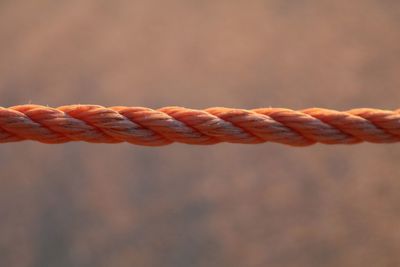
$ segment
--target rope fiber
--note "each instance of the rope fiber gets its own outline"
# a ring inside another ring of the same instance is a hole
[[[307,146],[315,143],[332,144],[353,144],[362,142],[381,143],[391,143],[400,141],[400,109],[392,111],[386,110],[365,108],[340,111],[318,108],[314,108],[296,111],[282,108],[262,108],[249,110],[217,107],[201,110],[178,107],[165,107],[156,110],[142,107],[126,107],[122,106],[106,107],[95,105],[70,105],[54,108],[37,105],[20,105],[7,108],[0,107],[0,143],[32,140],[52,144],[73,141],[83,141],[95,143],[111,143],[128,142],[133,144],[149,146],[158,146],[165,145],[175,142],[200,145],[216,144],[222,142],[252,144],[268,142],[273,142],[296,146]]]

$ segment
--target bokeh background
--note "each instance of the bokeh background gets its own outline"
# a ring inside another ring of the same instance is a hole
[[[305,148],[294,148],[276,144],[250,145],[224,144],[202,147],[177,144],[159,148],[140,147],[128,144],[102,145],[79,143],[48,145],[30,142],[0,145],[0,264],[7,267],[82,266],[394,266],[400,266],[400,146],[365,144],[350,146],[317,145]],[[55,106],[75,103],[86,104],[144,106],[155,108],[170,105],[179,105],[194,108],[217,106],[252,108],[272,106],[294,108],[322,107],[343,110],[359,107],[400,108],[400,2],[389,0],[320,1],[316,0],[243,0],[139,1],[77,0],[61,1],[39,0],[2,0],[0,6],[0,97],[2,106],[31,103]]]

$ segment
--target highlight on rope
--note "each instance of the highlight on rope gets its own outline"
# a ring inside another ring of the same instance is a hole
[[[200,110],[181,107],[165,107],[158,109],[153,109],[142,107],[129,107],[123,106],[105,107],[97,105],[70,105],[54,108],[46,106],[28,104],[9,107],[0,107],[0,143],[30,140],[51,144],[62,143],[73,141],[82,141],[96,143],[115,143],[126,142],[138,145],[151,146],[157,146],[166,145],[174,142],[198,145],[207,145],[225,142],[232,143],[255,144],[270,142],[280,143],[293,146],[305,146],[317,143],[330,144],[354,144],[362,142],[381,143],[392,143],[400,141],[400,110],[387,110],[367,108],[363,108],[341,111],[319,108],[313,108],[301,110],[294,110],[282,108],[269,108],[245,109],[214,107]]]

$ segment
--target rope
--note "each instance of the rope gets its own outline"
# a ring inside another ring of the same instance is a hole
[[[364,108],[351,110],[342,112],[328,109],[314,108],[297,111],[280,108],[264,108],[248,110],[216,107],[202,110],[190,109],[179,107],[165,107],[157,110],[141,107],[125,107],[121,106],[107,107],[92,105],[71,105],[54,108],[36,105],[20,105],[7,108],[0,107],[0,142],[5,143],[26,140],[33,140],[45,143],[62,143],[72,141],[83,141],[97,143],[111,143],[128,142],[133,144],[149,146],[160,146],[176,142],[199,145],[214,144],[222,142],[253,144],[268,142],[273,142],[296,146],[307,146],[315,143],[334,144],[353,144],[362,142],[383,143],[400,142],[400,109],[394,111]]]

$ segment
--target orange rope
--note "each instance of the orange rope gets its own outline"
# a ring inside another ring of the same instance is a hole
[[[125,107],[119,106],[107,108],[95,105],[71,105],[54,108],[36,105],[21,105],[7,108],[0,107],[0,142],[4,143],[25,140],[34,140],[45,143],[62,143],[70,141],[82,141],[100,143],[112,143],[127,142],[140,145],[153,146],[159,146],[176,142],[201,145],[223,142],[253,144],[267,142],[274,142],[297,146],[304,146],[316,143],[333,144],[352,144],[362,142],[385,143],[400,142],[400,110],[393,111],[376,109],[355,109],[342,112],[333,110],[314,108],[297,111],[280,108],[264,108],[248,110],[216,107],[202,110],[189,109],[181,107],[166,107],[156,110],[140,107]]]

